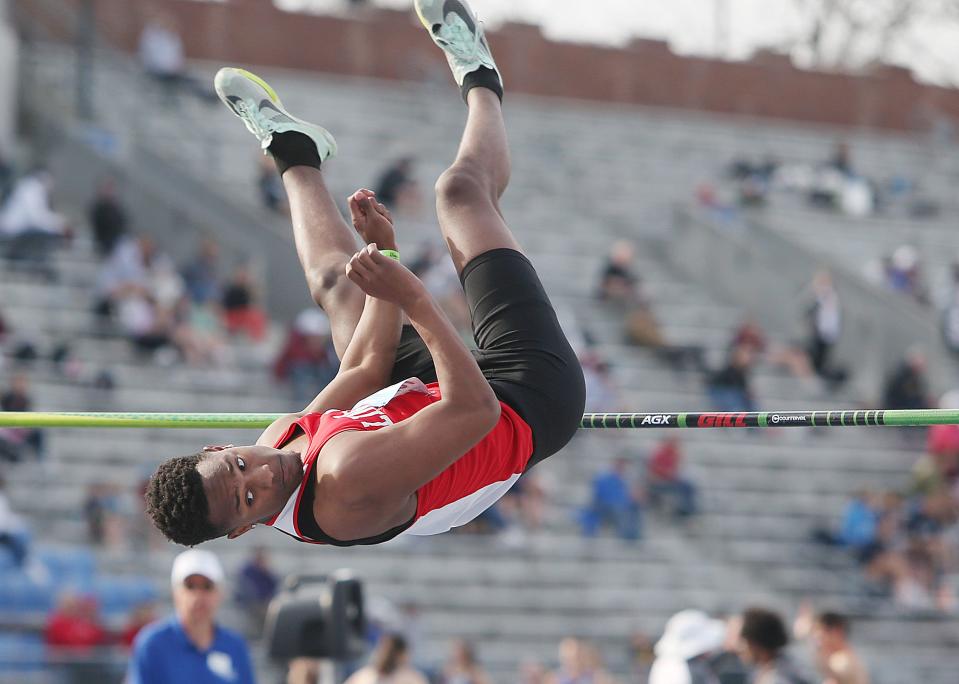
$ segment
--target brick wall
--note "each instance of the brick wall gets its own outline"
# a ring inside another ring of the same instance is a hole
[[[730,62],[675,56],[662,41],[637,40],[623,49],[548,41],[535,26],[509,24],[489,36],[509,90],[532,94],[690,109],[699,111],[897,130],[924,129],[937,116],[959,120],[959,91],[917,84],[907,70],[882,66],[866,76],[799,71],[784,56],[761,54],[749,62]],[[181,29],[188,56],[195,58],[399,80],[444,77],[445,63],[411,13],[369,10],[350,19],[283,13],[266,0],[228,0],[222,3],[168,0],[162,3]],[[134,51],[140,29],[150,10],[150,0],[94,0],[102,34],[114,45]]]

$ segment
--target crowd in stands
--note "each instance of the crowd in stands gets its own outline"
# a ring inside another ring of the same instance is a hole
[[[115,179],[104,179],[89,206],[88,221],[100,264],[93,306],[106,325],[116,325],[138,353],[165,365],[219,366],[229,363],[231,340],[262,343],[270,331],[254,269],[246,262],[227,269],[213,240],[201,237],[191,260],[177,266],[146,233],[139,232]],[[838,531],[819,535],[830,543],[844,547],[863,565],[869,592],[918,610],[954,610],[953,578],[959,571],[952,535],[959,516],[959,430],[929,430],[926,456],[917,465],[914,486],[906,493],[864,492],[850,503]],[[848,373],[832,357],[843,327],[840,297],[828,273],[815,275],[809,289],[805,340],[785,343],[771,340],[755,320],[743,320],[731,333],[724,360],[711,365],[702,346],[671,341],[663,332],[635,264],[635,246],[624,241],[613,246],[594,295],[600,303],[623,316],[625,342],[651,350],[671,368],[698,371],[716,410],[753,410],[758,403],[750,378],[759,364],[783,369],[794,377],[839,387]],[[584,535],[595,536],[606,528],[629,543],[642,538],[646,512],[655,508],[682,522],[699,512],[699,485],[683,471],[684,444],[668,438],[647,454],[618,459],[596,474],[577,519]],[[637,682],[649,674],[649,683],[677,681],[656,678],[657,663],[682,660],[689,671],[709,667],[717,682],[804,682],[783,652],[790,637],[781,618],[770,611],[750,610],[723,627],[720,640],[705,650],[678,649],[678,627],[671,622],[655,648],[637,638]],[[50,174],[39,171],[13,183],[0,213],[0,231],[7,257],[56,280],[49,251],[70,244],[70,221],[52,211]],[[307,309],[293,320],[271,368],[277,381],[288,384],[293,400],[304,405],[337,373],[328,320],[318,309]],[[151,604],[136,606],[122,632],[106,628],[91,597],[70,595],[49,615],[45,635],[51,645],[82,648],[134,643],[136,633],[156,617]],[[139,535],[130,532],[138,513],[134,494],[110,482],[96,482],[87,490],[82,511],[91,546],[125,548]],[[527,662],[517,677],[526,684],[608,684],[618,681],[605,670],[598,650],[584,639],[570,637],[560,644],[557,669]],[[863,684],[867,681],[847,642],[848,622],[834,613],[824,613],[795,633],[812,636],[823,681]],[[535,473],[525,476],[502,501],[479,521],[472,531],[541,530],[548,491]],[[442,249],[430,243],[406,263],[421,277],[461,330],[468,331],[469,319],[459,281]],[[264,550],[257,550],[235,578],[234,596],[255,630],[280,582]],[[425,682],[402,635],[387,635],[381,641],[370,665],[353,674],[351,684],[393,677],[392,681]],[[912,351],[888,379],[884,400],[888,409],[930,406],[922,354]],[[588,330],[580,353],[586,374],[590,410],[616,410],[618,399],[611,365],[589,342]],[[378,185],[380,198],[397,211],[415,212],[421,200],[411,157],[386,169]],[[489,681],[471,644],[456,642],[447,663],[425,674],[444,684]],[[0,546],[21,566],[29,554],[29,533],[0,490]],[[42,458],[47,447],[41,430],[0,431],[0,459]],[[3,388],[0,402],[4,411],[31,410],[28,375],[15,372]],[[274,211],[287,211],[281,189],[265,170],[260,182],[265,204]],[[913,296],[909,263],[902,254],[892,260],[888,278]],[[779,167],[771,163],[749,176],[742,193],[758,203],[764,174],[768,183]],[[830,171],[851,176],[847,150],[832,161]],[[690,619],[700,631],[716,627],[702,615]],[[189,77],[183,74],[163,81],[189,88]],[[11,327],[0,318],[0,342]],[[838,670],[856,671],[842,679]]]
[[[887,178],[870,177],[856,165],[850,144],[840,141],[835,144],[830,154],[819,163],[786,162],[771,154],[758,158],[742,156],[732,159],[727,168],[727,177],[731,183],[731,197],[721,200],[722,190],[710,183],[703,184],[697,192],[701,204],[720,211],[734,211],[734,207],[749,209],[775,206],[781,197],[790,195],[800,198],[809,207],[856,217],[864,217],[878,215],[922,219],[938,216],[940,212],[939,203],[927,195],[916,182],[902,174],[895,174]]]
[[[684,610],[671,617],[657,640],[636,633],[628,647],[629,673],[622,679],[607,670],[601,650],[588,639],[571,635],[559,642],[554,663],[525,659],[512,679],[521,684],[820,684],[870,684],[868,668],[852,644],[850,620],[842,614],[830,611],[815,612],[810,603],[804,603],[791,625],[779,612],[755,606],[723,619],[715,619],[698,610]],[[346,684],[373,684],[380,681],[415,684],[485,684],[491,681],[474,646],[460,639],[451,640],[448,659],[442,665],[420,665],[415,646],[403,630],[386,630],[377,638],[368,664],[355,671]],[[316,681],[290,678],[288,682]]]
[[[835,530],[821,529],[814,531],[818,541],[843,548],[863,569],[864,589],[871,596],[888,597],[903,609],[920,612],[954,613],[957,608],[959,558],[955,541],[959,520],[959,426],[945,425],[930,427],[926,434],[924,453],[914,465],[912,481],[903,489],[895,491],[864,490],[856,493],[847,505]]]
[[[606,468],[598,472],[592,480],[589,502],[577,513],[583,536],[594,537],[607,527],[620,538],[627,541],[636,541],[642,537],[644,516],[647,509],[652,508],[667,514],[674,519],[684,522],[698,511],[698,491],[696,485],[685,474],[682,467],[683,452],[680,441],[674,438],[667,438],[657,445],[647,457],[636,459],[625,457],[617,458]],[[636,472],[638,464],[642,472]]]

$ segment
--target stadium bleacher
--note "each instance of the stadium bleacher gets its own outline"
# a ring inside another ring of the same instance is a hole
[[[806,597],[857,616],[855,637],[879,684],[955,682],[959,622],[942,616],[904,615],[864,595],[857,567],[843,555],[811,544],[809,530],[837,518],[852,491],[901,487],[917,454],[883,432],[860,430],[824,434],[773,432],[764,435],[706,432],[683,435],[689,475],[702,486],[702,514],[686,529],[657,519],[636,548],[611,539],[581,540],[572,517],[586,496],[591,475],[625,448],[640,455],[658,440],[657,434],[583,435],[541,468],[549,487],[549,524],[518,550],[490,538],[457,535],[348,550],[303,548],[280,535],[262,531],[236,542],[211,545],[234,570],[254,543],[267,546],[280,573],[352,567],[367,583],[368,591],[399,603],[415,602],[422,610],[426,661],[439,662],[453,636],[474,640],[496,680],[509,683],[524,658],[554,662],[556,643],[567,634],[595,638],[614,672],[629,669],[629,637],[637,631],[656,635],[672,612],[692,606],[725,614],[758,602],[790,612]],[[513,145],[514,177],[502,207],[565,318],[588,328],[612,364],[626,410],[673,411],[708,407],[700,373],[669,369],[653,353],[624,345],[619,317],[596,305],[591,295],[610,240],[628,235],[640,245],[637,267],[669,339],[703,345],[712,357],[721,356],[735,325],[748,313],[686,277],[664,258],[658,244],[669,227],[670,205],[689,199],[697,182],[715,175],[734,153],[770,151],[812,161],[828,153],[835,131],[733,121],[652,111],[514,97],[507,111]],[[56,431],[50,439],[52,477],[37,464],[23,464],[9,471],[10,499],[43,544],[63,544],[66,550],[42,555],[51,572],[78,567],[106,610],[121,611],[150,594],[141,581],[108,579],[127,572],[151,578],[153,591],[164,595],[173,547],[90,553],[73,548],[85,533],[79,514],[86,485],[107,477],[132,489],[147,467],[167,455],[192,452],[201,444],[250,439],[250,433]],[[48,285],[21,274],[0,271],[3,312],[15,329],[72,340],[75,355],[88,364],[110,363],[118,384],[108,400],[125,410],[222,410],[280,412],[293,409],[270,382],[261,358],[232,369],[154,368],[135,361],[125,342],[99,331],[84,290],[92,287],[97,266],[89,243],[82,239],[56,259],[62,282]],[[290,110],[322,120],[338,137],[342,154],[327,171],[337,197],[370,183],[384,163],[404,152],[416,152],[425,185],[452,156],[464,112],[453,90],[428,85],[384,83],[266,70]],[[255,146],[228,113],[185,101],[177,111],[158,110],[134,68],[106,58],[96,86],[124,99],[101,110],[98,123],[124,150],[134,139],[239,205],[255,208]],[[829,396],[764,366],[755,373],[755,390],[764,409],[855,407],[864,398],[845,392]],[[928,151],[920,141],[859,132],[851,137],[862,167],[920,173]],[[855,227],[810,220],[798,211],[770,222],[814,246],[826,231],[873,232],[882,248],[917,229],[877,220]],[[101,399],[38,363],[32,374],[36,405],[52,410],[97,410]],[[61,106],[70,57],[61,47],[39,44],[29,55],[52,112]],[[47,610],[51,597],[13,579],[0,583],[0,609]],[[0,653],[40,653],[32,637],[3,636]],[[949,243],[948,226],[922,226],[930,256]],[[412,247],[435,228],[400,224],[403,243]],[[947,206],[953,196],[932,184],[945,173],[927,178]],[[120,168],[137,160],[121,154],[114,159]],[[858,242],[847,253],[862,255]],[[62,567],[57,552],[71,557]]]

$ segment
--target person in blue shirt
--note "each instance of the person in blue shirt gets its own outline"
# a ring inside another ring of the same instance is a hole
[[[204,550],[190,549],[180,554],[174,561],[171,578],[174,607],[174,615],[145,627],[136,638],[125,684],[173,684],[183,682],[194,684],[254,684],[254,675],[247,645],[240,635],[217,624],[216,616],[222,597],[223,570],[215,554]]]
[[[580,522],[585,536],[589,537],[596,536],[602,523],[608,523],[615,527],[618,535],[625,540],[638,540],[642,533],[642,517],[641,500],[628,478],[629,460],[622,458],[617,458],[609,470],[600,473],[595,476],[592,483],[592,496],[590,504],[580,512]]]

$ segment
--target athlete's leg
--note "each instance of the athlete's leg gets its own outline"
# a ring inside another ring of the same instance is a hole
[[[353,334],[365,301],[363,293],[345,277],[345,265],[356,249],[356,242],[352,231],[343,220],[324,183],[320,165],[336,153],[336,144],[331,134],[322,127],[297,119],[288,113],[274,90],[262,79],[242,69],[224,68],[217,73],[214,84],[218,96],[242,121],[275,160],[289,198],[296,248],[314,301],[324,309],[330,319],[333,341],[337,353],[341,358]]]
[[[440,226],[463,285],[470,311],[479,365],[498,397],[520,414],[532,431],[534,446],[527,468],[558,451],[572,438],[582,418],[585,399],[585,386],[581,367],[559,323],[548,296],[530,261],[522,254],[498,207],[510,175],[510,159],[501,105],[503,84],[481,26],[466,0],[414,0],[417,13],[436,44],[444,51],[470,112],[456,160],[437,182],[437,204]]]
[[[357,248],[353,231],[346,224],[326,187],[322,173],[319,169],[308,166],[293,166],[283,173],[282,180],[288,196],[296,248],[313,299],[326,313],[330,320],[334,347],[341,358],[352,337],[365,302],[363,292],[345,277],[345,266]]]
[[[500,100],[496,93],[486,88],[474,87],[467,93],[469,112],[461,144],[455,161],[440,177],[436,185],[437,210],[440,227],[458,272],[476,257],[491,250],[501,248],[522,250],[505,222],[499,207],[499,200],[509,181],[511,165],[506,132]]]

